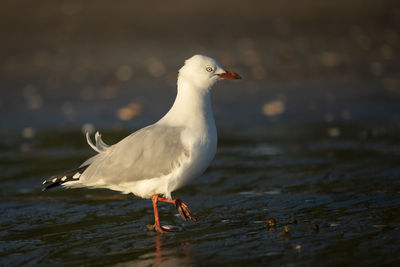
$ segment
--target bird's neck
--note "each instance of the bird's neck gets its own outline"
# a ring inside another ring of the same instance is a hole
[[[162,122],[168,123],[170,125],[185,126],[189,127],[192,126],[196,127],[201,126],[207,124],[215,125],[211,103],[210,94],[210,88],[196,88],[196,85],[188,83],[181,79],[179,79],[178,82],[177,95],[175,101],[169,112],[160,120],[160,124]]]

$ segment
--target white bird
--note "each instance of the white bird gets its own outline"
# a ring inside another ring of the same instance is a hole
[[[60,185],[67,188],[87,187],[92,188],[105,188],[122,192],[127,194],[132,193],[139,197],[152,199],[155,219],[154,230],[163,233],[177,230],[161,226],[158,213],[157,201],[173,203],[184,220],[189,219],[196,222],[195,217],[185,203],[178,199],[172,199],[171,193],[204,172],[215,156],[217,144],[217,133],[210,98],[211,87],[219,80],[224,78],[233,79],[241,79],[238,74],[224,70],[217,61],[209,57],[201,55],[195,55],[185,61],[185,65],[179,70],[177,85],[177,95],[174,103],[170,110],[156,123],[141,129],[129,135],[116,144],[109,146],[103,142],[99,133],[95,134],[96,146],[92,143],[88,134],[86,135],[88,143],[98,154],[88,159],[78,168],[46,179],[43,183],[47,185],[44,190]]]

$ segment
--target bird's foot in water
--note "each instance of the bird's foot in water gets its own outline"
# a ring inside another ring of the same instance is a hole
[[[160,201],[174,204],[174,205],[178,210],[181,216],[185,221],[188,219],[193,221],[197,220],[188,207],[184,202],[179,199],[169,199],[161,197],[160,196],[156,194],[151,197],[152,199],[154,211],[155,221],[154,225],[151,225],[147,227],[150,230],[155,230],[160,233],[179,232],[183,231],[183,228],[178,227],[174,226],[161,226],[160,221],[158,209],[158,202]]]

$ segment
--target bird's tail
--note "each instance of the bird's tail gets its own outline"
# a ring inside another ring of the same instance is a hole
[[[87,142],[95,151],[99,153],[103,152],[109,148],[109,144],[108,146],[101,138],[101,134],[98,132],[95,133],[95,140],[96,144],[92,144],[94,143],[91,141],[89,133],[87,131],[86,136]]]
[[[87,168],[90,165],[86,165],[76,169],[67,171],[61,174],[57,175],[55,175],[43,181],[43,185],[47,185],[43,188],[43,192],[44,191],[53,187],[59,186],[64,184],[68,182],[77,182],[82,174]]]
[[[90,158],[82,164],[79,168],[67,171],[61,174],[53,176],[43,181],[43,185],[47,185],[43,189],[43,191],[60,185],[67,186],[72,186],[73,184],[77,184],[81,175],[92,162],[97,158],[99,154],[98,154]],[[90,138],[89,133],[86,133],[86,138],[88,143],[96,152],[100,153],[106,151],[109,147],[101,138],[100,132],[95,132],[95,143],[94,145]]]

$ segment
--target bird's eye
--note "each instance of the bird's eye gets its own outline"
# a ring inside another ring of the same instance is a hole
[[[207,67],[206,70],[208,72],[212,72],[213,70],[213,68],[211,67]]]

